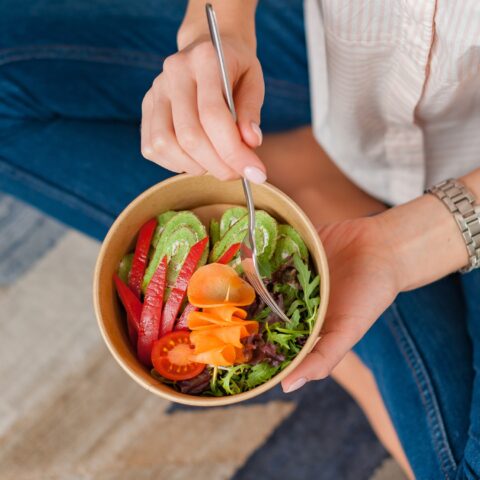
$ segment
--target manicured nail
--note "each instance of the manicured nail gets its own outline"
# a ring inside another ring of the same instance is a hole
[[[258,138],[258,145],[259,147],[262,143],[263,139],[263,135],[261,130],[258,124],[254,122],[251,122],[251,126]]]
[[[307,379],[304,377],[302,377],[298,379],[293,383],[290,386],[286,391],[285,389],[285,393],[290,393],[301,388],[302,387],[307,383]]]
[[[153,149],[149,146],[146,147],[145,146],[142,152],[142,153],[145,157],[149,157],[153,155]]]
[[[261,170],[255,167],[246,167],[244,170],[244,174],[245,178],[252,182],[257,184],[261,184],[265,182],[266,181],[266,177],[265,173]]]

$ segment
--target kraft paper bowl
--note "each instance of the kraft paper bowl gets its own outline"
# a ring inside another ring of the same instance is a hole
[[[119,216],[110,229],[102,245],[95,268],[93,290],[95,310],[100,330],[107,346],[118,363],[132,379],[149,391],[168,400],[184,404],[199,406],[218,406],[237,403],[257,396],[271,389],[295,369],[313,347],[323,324],[327,307],[329,291],[329,277],[326,257],[320,240],[315,229],[305,214],[289,197],[271,185],[252,185],[255,204],[257,209],[264,209],[281,222],[288,223],[300,233],[309,249],[316,269],[321,278],[320,287],[321,303],[313,331],[303,348],[289,366],[265,383],[247,392],[231,396],[217,397],[206,397],[183,394],[175,391],[152,377],[149,370],[138,361],[129,343],[125,317],[117,296],[112,278],[123,256],[134,248],[137,232],[146,221],[167,210],[194,210],[204,222],[213,216],[219,216],[229,205],[246,205],[241,181],[221,182],[210,176],[195,177],[188,175],[178,175],[149,189],[136,198]]]

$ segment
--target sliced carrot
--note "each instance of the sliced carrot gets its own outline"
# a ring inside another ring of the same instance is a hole
[[[192,355],[192,361],[199,363],[203,363],[212,365],[217,366],[230,366],[235,363],[236,353],[236,349],[231,345],[226,345],[210,350],[207,352]]]
[[[223,341],[213,335],[211,335],[207,332],[190,332],[190,341],[194,346],[194,354],[204,353],[208,351],[216,349],[225,345]]]
[[[188,318],[187,325],[190,330],[196,330],[209,329],[213,328],[217,326],[227,326],[231,324],[228,321],[214,317],[208,313],[199,311],[201,312],[194,312],[190,313]]]
[[[194,362],[205,363],[218,366],[230,366],[236,363],[241,363],[245,361],[241,339],[252,334],[258,333],[259,325],[257,321],[245,320],[246,311],[235,307],[218,307],[190,313],[188,319],[188,327],[192,330],[190,334],[190,340],[194,347]]]
[[[255,299],[255,292],[253,288],[238,275],[234,269],[227,265],[223,265],[218,263],[212,263],[201,267],[193,274],[190,280],[187,291],[189,302],[196,307],[205,308],[233,306],[243,306],[250,305]]]
[[[247,319],[247,311],[241,308],[233,306],[218,306],[220,307],[208,308],[204,308],[204,312],[213,316],[219,318],[226,320],[230,320],[234,317],[238,317],[242,319]]]
[[[238,325],[232,325],[234,326],[223,327],[210,329],[206,331],[197,331],[191,332],[190,337],[192,343],[194,344],[196,352],[201,350],[205,342],[211,339],[217,340],[222,344],[230,344],[240,349],[242,346],[240,339],[242,338],[242,326]]]
[[[247,311],[234,307],[220,307],[213,309],[205,309],[202,311],[195,311],[188,314],[187,325],[191,330],[195,330],[203,328],[212,328],[216,326],[227,326],[236,321],[243,321],[247,315]]]
[[[188,328],[193,331],[209,331],[218,328],[227,328],[231,326],[242,326],[242,337],[253,333],[257,333],[258,329],[258,322],[251,320],[244,320],[234,316],[230,321],[221,320],[207,315],[202,315],[204,312],[193,312],[189,317]]]
[[[219,366],[230,366],[245,361],[241,339],[250,335],[258,333],[259,325],[257,321],[247,319],[247,311],[238,307],[249,305],[255,300],[255,293],[252,287],[242,279],[238,275],[234,269],[226,265],[215,263],[202,266],[195,272],[190,280],[187,293],[190,304],[199,308],[203,308],[203,311],[193,311],[188,314],[187,325],[191,331],[190,340],[194,347],[192,361]]]

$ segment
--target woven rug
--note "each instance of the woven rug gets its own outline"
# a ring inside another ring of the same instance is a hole
[[[55,221],[21,202],[15,200],[11,197],[0,193],[0,286],[4,286],[13,282],[23,273],[27,270],[47,251],[52,248],[65,232],[65,228]]]
[[[276,389],[252,401],[230,407],[211,409],[195,409],[171,404],[148,393],[131,381],[110,356],[99,335],[91,303],[91,279],[99,244],[48,219],[39,213],[9,198],[1,197],[0,202],[0,312],[0,479],[5,480],[83,479],[128,480],[157,479],[182,480],[215,480],[220,479],[259,480],[391,480],[404,478],[375,438],[361,412],[348,396],[331,381],[311,383],[299,392],[288,396]]]

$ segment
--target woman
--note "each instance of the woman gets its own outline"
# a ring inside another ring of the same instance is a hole
[[[167,175],[165,171],[134,162],[136,106],[143,89],[168,56],[142,103],[141,149],[145,157],[171,171],[201,174],[207,171],[223,180],[244,176],[259,184],[267,179],[291,194],[317,224],[329,258],[333,288],[325,328],[313,352],[282,384],[287,393],[331,373],[360,403],[380,438],[410,476],[423,479],[480,479],[480,335],[479,270],[462,275],[455,272],[466,266],[478,267],[480,222],[474,207],[480,199],[480,128],[480,8],[476,1],[306,1],[314,134],[329,157],[313,139],[310,128],[289,130],[310,124],[301,8],[291,2],[260,2],[255,20],[255,0],[213,1],[221,29],[238,115],[238,126],[233,123],[222,96],[218,68],[208,35],[203,1],[191,0],[177,35],[178,54],[171,42],[181,14],[177,3],[162,2],[161,23],[155,23],[147,11],[140,14],[111,2],[90,16],[38,8],[46,19],[58,19],[55,28],[39,28],[38,13],[27,20],[17,3],[11,5],[8,22],[2,25],[2,144],[0,152],[1,188],[28,199],[98,237],[125,202],[149,184]],[[423,189],[449,177],[460,178],[462,183],[442,185],[423,196]],[[28,165],[21,162],[34,151],[36,155]],[[35,38],[37,45],[30,48],[28,39]],[[64,155],[63,169],[56,168]]]
[[[319,141],[352,179],[374,196],[392,204],[410,201],[377,216],[323,226],[319,231],[326,248],[332,274],[332,295],[323,333],[313,352],[282,384],[287,393],[310,381],[332,374],[353,393],[365,409],[377,431],[410,476],[421,478],[480,478],[480,302],[475,293],[480,285],[478,272],[437,281],[470,263],[465,241],[452,213],[433,194],[420,195],[428,183],[446,176],[459,176],[477,199],[480,193],[480,142],[475,138],[480,130],[480,7],[472,2],[457,6],[452,2],[362,2],[307,2],[315,133]],[[238,115],[238,128],[234,123],[224,102],[216,61],[203,16],[203,2],[191,1],[177,38],[180,52],[166,59],[164,69],[144,98],[142,124],[142,154],[170,170],[201,174],[207,171],[224,180],[242,176],[261,184],[269,171],[251,149],[261,145],[260,110],[264,94],[261,67],[256,57],[254,11],[256,2],[218,2],[217,7]],[[474,219],[475,248],[480,248],[480,221],[470,206]],[[371,374],[375,376],[395,428],[389,422]],[[467,30],[461,33],[451,30],[452,18]],[[293,162],[284,174],[288,178],[300,165]],[[311,213],[315,204],[302,203]],[[478,267],[475,249],[471,264]],[[358,343],[356,353],[347,353]],[[378,324],[366,333],[379,316]]]

